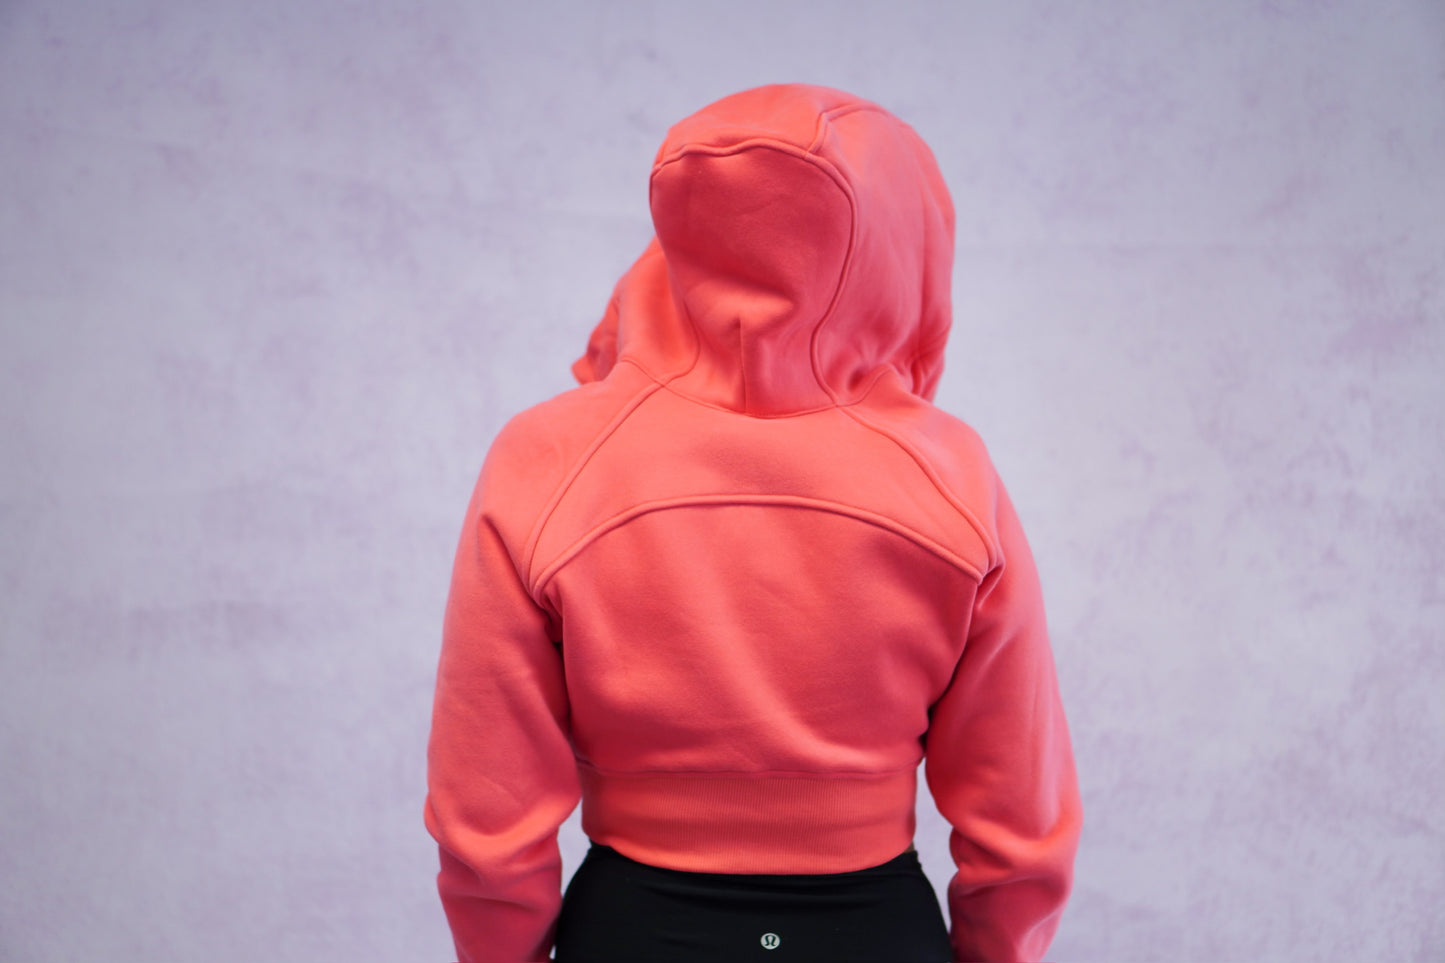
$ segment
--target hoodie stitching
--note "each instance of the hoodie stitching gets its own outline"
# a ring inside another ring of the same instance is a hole
[[[659,171],[691,154],[705,154],[717,157],[722,157],[755,149],[771,149],[810,161],[821,161],[829,167],[831,176],[838,177],[832,165],[823,158],[796,144],[770,136],[758,135],[729,145],[712,145],[696,143],[684,144],[654,164],[649,182],[650,188],[652,180]]]
[[[602,536],[623,526],[634,519],[654,512],[690,507],[767,506],[819,511],[854,519],[894,533],[979,581],[984,575],[971,562],[930,538],[891,518],[854,506],[802,496],[737,493],[718,494],[679,496],[645,502],[622,511],[595,525],[555,557],[542,571],[533,588],[534,596],[541,597],[552,579],[568,564]]]
[[[824,157],[786,141],[760,136],[723,147],[695,144],[685,144],[654,164],[649,182],[649,204],[656,175],[664,168],[691,154],[704,154],[716,157],[724,157],[755,149],[775,150],[816,166],[838,186],[849,206],[850,224],[848,244],[835,287],[827,305],[813,326],[809,346],[809,360],[816,384],[834,404],[842,403],[840,397],[822,376],[818,356],[818,336],[824,325],[833,317],[854,264],[858,230],[857,201],[851,185],[836,165]],[[684,306],[678,305],[693,333],[696,353],[690,367],[667,380],[676,380],[695,368],[701,356],[701,338],[694,320]],[[744,412],[746,412],[746,382],[744,382]],[[828,115],[820,115],[820,125]],[[820,142],[822,127],[815,141]],[[867,109],[858,104],[854,109]]]
[[[995,568],[1001,561],[1001,551],[977,517],[940,477],[930,461],[917,449],[895,433],[868,420],[852,406],[840,408],[848,416],[864,427],[891,441],[911,457],[940,494],[971,526],[984,544],[989,556],[989,568]]]
[[[852,218],[852,228],[845,266],[835,298],[814,330],[810,353],[815,379],[834,400],[844,404],[828,385],[821,371],[818,355],[822,328],[831,317],[833,309],[851,272],[857,232],[857,203],[850,184],[848,193]],[[808,148],[810,153],[816,152],[821,146],[827,131],[833,122],[854,113],[869,112],[879,114],[890,122],[904,127],[908,133],[916,136],[910,127],[876,105],[864,102],[854,102],[833,107],[820,113],[813,140]],[[914,326],[914,355],[909,361],[908,379],[914,383],[914,369],[934,343],[933,339],[926,345],[921,344],[923,336],[922,323]],[[860,397],[872,390],[876,379],[862,390]]]
[[[814,327],[810,337],[809,356],[815,381],[835,403],[841,403],[840,392],[835,392],[823,374],[820,358],[821,335],[826,325],[834,316],[853,270],[858,239],[858,213],[857,198],[847,180],[839,172],[835,175],[842,187],[849,206],[850,226],[848,245],[836,288],[822,316]],[[819,156],[818,162],[832,168],[832,164]]]
[[[875,112],[887,117],[892,117],[878,106],[862,102],[852,102],[835,106],[820,112],[813,140],[808,149],[811,154],[820,148],[826,133],[832,121],[856,112],[867,111]]]
[[[654,383],[645,386],[629,399],[607,425],[602,429],[572,466],[552,494],[533,526],[524,548],[524,567],[527,577],[531,577],[537,548],[543,531],[568,491],[595,454],[643,402],[661,388],[661,384]]]
[[[693,395],[673,384],[678,375],[665,380],[647,370],[641,363],[631,358],[621,358],[617,364],[628,363],[676,397],[686,402],[727,414],[769,420],[808,416],[822,412],[855,406],[863,403],[872,391],[890,370],[894,370],[892,365],[880,365],[869,377],[864,387],[852,401],[838,401],[830,398],[828,402],[811,408],[774,413],[746,413],[734,408]]]
[[[671,394],[687,402],[716,411],[753,418],[768,420],[807,416],[839,407],[840,405],[830,398],[828,402],[811,408],[775,413],[750,413],[690,394],[669,382],[663,385]]]
[[[667,778],[677,776],[727,779],[739,777],[794,777],[827,779],[835,777],[872,779],[883,780],[916,771],[918,762],[899,767],[861,770],[855,769],[827,769],[805,770],[772,769],[756,770],[720,769],[659,769],[627,770],[601,766],[578,754],[574,754],[579,764],[600,774],[623,777],[656,778]]]
[[[858,201],[850,183],[839,170],[835,175],[843,189],[849,205],[850,221],[850,233],[843,268],[840,272],[839,281],[828,306],[810,334],[809,357],[815,381],[836,404],[844,404],[840,390],[835,392],[824,375],[820,354],[823,330],[834,315],[853,270],[858,239]],[[835,165],[815,153],[822,146],[826,133],[835,119],[857,111],[870,109],[868,104],[850,103],[824,111],[820,114],[813,141],[809,148],[810,155],[817,157],[820,164],[827,164],[830,169],[836,171]]]
[[[870,382],[852,401],[845,401],[841,390],[836,390],[825,379],[820,355],[823,329],[833,319],[854,266],[858,234],[857,198],[849,181],[833,163],[818,153],[833,122],[854,113],[865,112],[875,113],[902,127],[916,138],[912,129],[875,104],[855,101],[837,105],[819,112],[813,136],[806,149],[779,138],[760,135],[726,146],[685,143],[654,163],[649,181],[649,204],[656,176],[662,169],[693,153],[722,157],[753,149],[773,149],[815,164],[839,186],[849,204],[850,234],[834,293],[810,333],[809,360],[815,382],[835,406],[853,405],[871,390],[876,381]],[[700,360],[702,339],[695,321],[684,305],[677,304],[679,312],[692,332],[694,340],[693,356],[687,367],[662,379],[665,385],[684,377],[695,369]],[[934,344],[947,340],[947,330],[939,337],[923,341],[925,333],[920,323],[913,330],[913,354],[909,361],[908,380],[915,383],[917,366]],[[747,411],[748,385],[744,379],[742,387],[742,412],[757,417],[775,417],[779,415],[756,415]],[[743,334],[739,329],[739,358],[744,353]],[[724,406],[715,406],[725,410],[735,410]]]

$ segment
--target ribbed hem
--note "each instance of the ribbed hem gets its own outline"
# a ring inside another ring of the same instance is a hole
[[[916,770],[880,774],[712,773],[618,773],[599,770],[581,763],[582,825],[588,837],[637,861],[660,867],[697,872],[765,874],[831,873],[850,872],[885,863],[911,846],[915,825]]]

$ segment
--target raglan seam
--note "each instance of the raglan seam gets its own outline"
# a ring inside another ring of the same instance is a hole
[[[805,496],[750,493],[713,493],[676,496],[643,502],[615,513],[595,524],[552,558],[543,568],[532,588],[534,597],[540,597],[560,572],[600,538],[638,518],[661,511],[699,507],[716,508],[734,506],[791,508],[823,512],[853,519],[893,533],[957,569],[977,582],[981,582],[985,573],[977,571],[969,560],[923,534],[896,520],[872,511],[843,503]]]
[[[550,496],[534,522],[524,547],[522,565],[525,579],[531,582],[536,551],[541,539],[542,532],[559,507],[566,494],[581,475],[590,461],[641,405],[663,386],[654,380],[652,384],[645,385],[629,398],[612,418],[597,434],[569,468]]]
[[[848,417],[852,418],[861,426],[883,437],[908,454],[945,501],[958,512],[973,529],[983,543],[988,555],[989,569],[996,567],[1001,560],[1002,550],[975,514],[939,475],[931,460],[901,437],[888,429],[869,420],[861,414],[860,405],[839,407]]]

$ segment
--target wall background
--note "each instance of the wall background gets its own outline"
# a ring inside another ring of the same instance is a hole
[[[908,119],[934,147],[959,207],[955,334],[939,402],[988,438],[1030,532],[1043,574],[1088,813],[1074,899],[1052,952],[1060,960],[1440,959],[1445,953],[1445,713],[1441,699],[1445,598],[1445,7],[1431,0],[1175,3],[555,3],[10,0],[0,3],[0,959],[444,961],[451,948],[433,888],[434,848],[422,825],[423,758],[442,607],[461,514],[489,440],[509,415],[570,385],[567,370],[621,272],[647,239],[646,172],[667,125],[721,95],[766,81],[809,80],[854,90]],[[937,883],[946,879],[944,829],[925,802],[919,841]],[[570,868],[582,843],[570,826],[563,836]]]

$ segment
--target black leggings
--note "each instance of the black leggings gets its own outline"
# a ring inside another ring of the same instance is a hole
[[[690,963],[736,963],[756,960],[765,963],[840,963],[846,961],[945,963],[952,958],[947,932],[936,897],[912,850],[882,865],[850,873],[819,875],[746,875],[684,872],[647,866],[595,842],[566,889],[558,924],[556,961],[566,963],[668,960]]]

